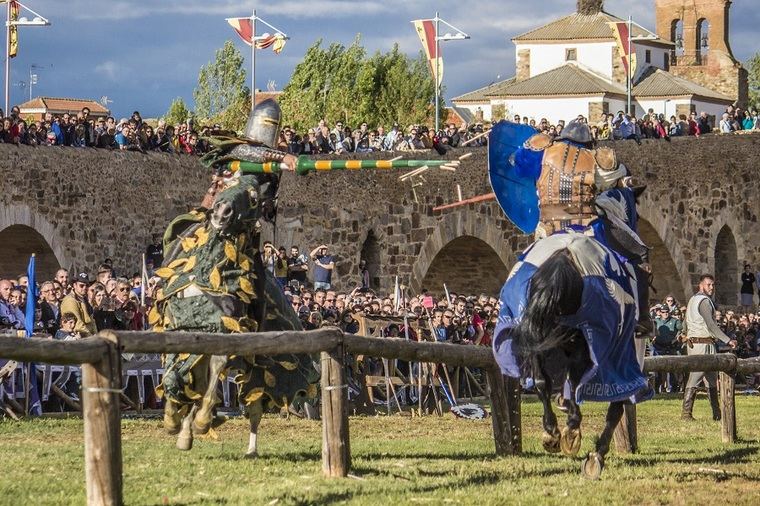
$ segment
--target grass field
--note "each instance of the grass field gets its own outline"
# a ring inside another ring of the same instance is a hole
[[[651,401],[639,406],[639,454],[608,457],[602,480],[592,483],[579,476],[580,460],[545,454],[540,447],[540,406],[529,398],[523,404],[524,454],[518,457],[494,458],[490,419],[476,423],[455,419],[451,414],[415,419],[399,416],[357,417],[350,420],[353,478],[329,481],[321,476],[321,427],[319,422],[265,416],[262,426],[258,461],[241,458],[247,439],[246,422],[236,418],[217,429],[218,439],[199,439],[190,453],[175,451],[173,438],[164,434],[158,420],[124,420],[122,427],[125,500],[127,504],[221,504],[225,505],[268,504],[450,504],[689,504],[760,505],[760,398],[737,397],[738,445],[722,445],[719,424],[708,419],[708,400],[700,395],[695,408],[696,423],[680,422],[680,400],[674,398]],[[0,504],[27,505],[84,504],[83,445],[81,419],[45,419],[20,422],[0,421]],[[605,406],[587,403],[584,407],[584,439],[581,455],[592,448],[593,436],[601,429]],[[719,469],[725,474],[714,474],[710,469]]]

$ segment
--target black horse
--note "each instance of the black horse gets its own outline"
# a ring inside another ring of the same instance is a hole
[[[505,334],[511,342],[511,352],[516,359],[522,376],[532,378],[539,398],[543,406],[543,446],[547,452],[576,456],[580,449],[582,412],[576,400],[577,389],[591,376],[590,371],[608,367],[625,369],[629,377],[633,367],[640,371],[640,364],[632,364],[634,353],[633,332],[624,330],[618,334],[621,344],[617,349],[625,349],[625,359],[614,359],[595,350],[578,325],[568,324],[584,305],[594,308],[596,294],[589,293],[584,299],[584,290],[592,290],[584,285],[584,276],[571,251],[565,248],[555,251],[542,260],[529,279],[529,286],[524,305],[518,305],[521,313]],[[622,416],[625,404],[630,402],[635,396],[621,391],[608,406],[605,427],[595,445],[595,451],[589,453],[582,463],[583,475],[597,480],[601,475],[614,431]],[[562,407],[567,411],[567,424],[561,430],[552,405],[553,386],[565,384]],[[628,304],[633,300],[610,280],[600,276],[598,286],[607,287],[611,299]],[[634,311],[618,313],[627,330],[633,328]],[[499,344],[495,342],[495,349],[499,355]],[[639,389],[643,380],[642,374],[638,381]],[[598,331],[595,339],[602,338]],[[600,302],[599,311],[604,310]]]

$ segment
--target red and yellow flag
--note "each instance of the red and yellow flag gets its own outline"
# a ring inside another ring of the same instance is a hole
[[[227,21],[233,28],[241,39],[250,46],[253,43],[255,36],[252,19],[248,17],[246,18],[228,18]],[[279,54],[285,46],[286,40],[281,34],[269,35],[265,33],[263,38],[254,42],[257,49],[265,49],[271,47],[276,54]]]
[[[18,46],[18,29],[16,25],[11,25],[9,28],[9,38],[8,57],[13,58],[17,56]],[[10,11],[9,22],[17,21],[19,16],[19,5],[17,1],[10,1]]]
[[[436,38],[435,21],[431,19],[417,20],[413,21],[414,25],[423,47],[430,67],[432,76],[440,87],[443,77],[443,63],[441,55],[436,42]]]
[[[253,31],[253,25],[252,20],[249,16],[244,18],[228,18],[227,21],[233,28],[239,36],[244,42],[250,46],[252,43],[254,34]]]
[[[617,43],[618,49],[622,59],[624,68],[628,75],[629,51],[629,27],[627,22],[611,22],[610,25]],[[630,49],[632,52],[630,60],[631,64],[630,74],[632,81],[635,76],[637,68],[637,60],[635,50],[631,42]]]

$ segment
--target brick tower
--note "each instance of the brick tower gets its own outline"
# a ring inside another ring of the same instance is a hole
[[[657,36],[674,41],[677,46],[670,58],[670,72],[735,99],[741,107],[746,106],[748,98],[748,73],[734,57],[730,47],[729,15],[731,0],[655,0],[656,10]]]

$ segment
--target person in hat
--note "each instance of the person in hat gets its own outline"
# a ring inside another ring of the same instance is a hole
[[[74,315],[77,320],[73,331],[79,333],[83,338],[98,333],[93,315],[93,309],[87,299],[87,290],[90,283],[89,277],[87,273],[81,272],[74,279],[72,285],[72,291],[62,300],[60,308],[61,314],[70,313]]]

